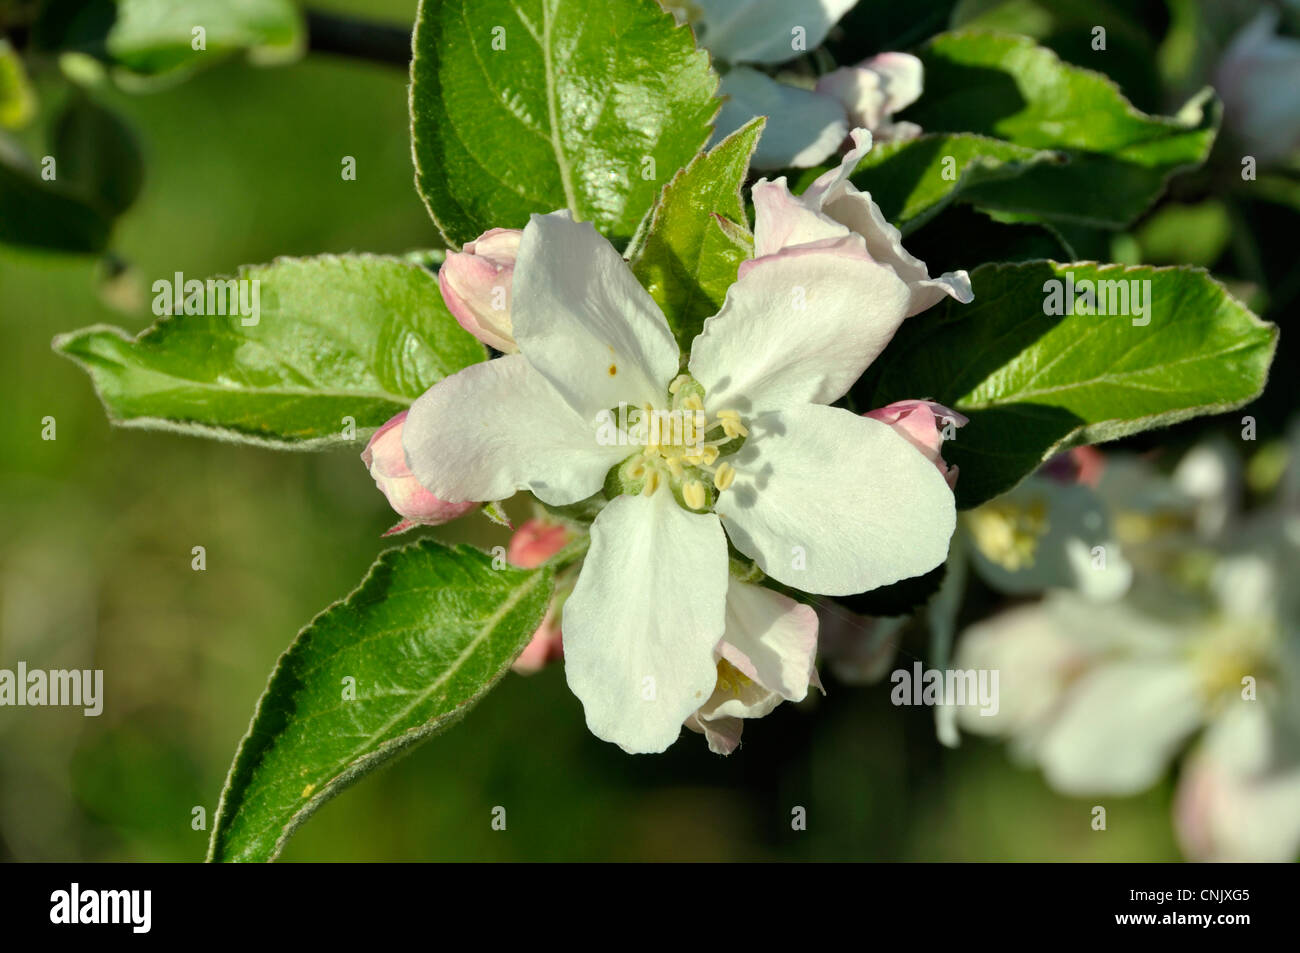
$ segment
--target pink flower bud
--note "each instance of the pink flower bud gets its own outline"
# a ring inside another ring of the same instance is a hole
[[[562,525],[537,519],[530,519],[522,524],[512,537],[508,547],[507,557],[511,563],[522,568],[535,568],[545,562],[562,549],[572,539],[572,533]],[[542,669],[545,665],[562,657],[561,609],[559,600],[553,600],[541,624],[528,645],[512,665],[513,670],[520,674],[532,674]]]
[[[510,307],[512,275],[522,235],[521,230],[496,228],[486,232],[476,240],[465,245],[462,252],[448,254],[439,271],[439,285],[444,301],[461,326],[485,344],[505,353],[515,353],[518,349],[513,339]]]
[[[392,507],[403,519],[383,535],[390,535],[408,530],[417,525],[439,525],[460,517],[480,504],[473,502],[450,503],[439,499],[422,486],[408,468],[402,442],[402,431],[407,411],[402,411],[380,427],[371,438],[361,455],[363,462]]]
[[[950,423],[957,428],[963,426],[969,421],[966,417],[935,402],[923,400],[902,400],[862,415],[889,425],[933,462],[944,476],[950,487],[954,487],[958,474],[958,467],[948,467],[942,459],[943,428]]]
[[[528,675],[539,671],[548,664],[563,657],[562,636],[559,609],[553,602],[539,627],[528,644],[512,665],[512,670],[519,674]]]
[[[536,568],[560,551],[572,539],[572,534],[562,525],[537,519],[530,519],[522,524],[512,537],[508,546],[507,557],[511,563],[522,568]]]

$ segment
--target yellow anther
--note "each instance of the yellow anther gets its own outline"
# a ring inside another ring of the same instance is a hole
[[[728,661],[724,659],[720,659],[717,664],[717,679],[716,688],[738,697],[744,689],[752,680]]]
[[[702,459],[702,463],[706,466],[710,466],[718,459],[719,453],[718,447],[713,445],[704,446],[701,453]]]
[[[704,411],[704,406],[702,400],[697,394],[692,394],[685,399],[682,403],[682,407],[689,410]]]
[[[642,493],[647,497],[652,496],[658,488],[660,483],[660,472],[657,470],[652,470],[647,474]]]
[[[714,475],[714,485],[717,490],[722,491],[728,489],[734,481],[736,474],[736,469],[729,463],[725,462],[720,464]]]
[[[687,375],[683,374],[678,376],[669,384],[668,391],[670,395],[676,395],[684,383],[691,378]]]
[[[707,501],[704,485],[700,481],[692,479],[683,485],[682,492],[683,500],[689,508],[696,510],[703,508]]]
[[[684,474],[684,470],[680,458],[674,457],[670,457],[665,459],[671,475],[675,479],[680,480]]]

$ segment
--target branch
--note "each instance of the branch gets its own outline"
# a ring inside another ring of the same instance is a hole
[[[311,10],[305,11],[309,52],[330,53],[407,69],[411,58],[411,31],[407,28],[389,24],[363,20]]]

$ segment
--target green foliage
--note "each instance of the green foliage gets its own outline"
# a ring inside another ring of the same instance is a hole
[[[1126,227],[1158,197],[1172,173],[1204,162],[1217,132],[1220,111],[1216,103],[1194,98],[1177,117],[1152,117],[1135,108],[1108,77],[1062,62],[1056,54],[1025,37],[981,32],[962,32],[938,35],[919,51],[925,70],[925,94],[903,114],[929,132],[974,132],[1031,149],[1062,151],[1070,161],[1060,164],[1038,163],[1015,178],[980,183],[966,191],[966,200],[1030,220],[1044,219],[1111,228]]]
[[[382,554],[356,592],[323,612],[302,631],[279,661],[232,765],[216,816],[208,858],[217,861],[274,861],[294,829],[327,800],[361,776],[459,720],[503,674],[526,645],[543,616],[553,588],[550,570],[495,569],[491,556],[466,546],[451,548],[427,540]]]
[[[60,336],[53,347],[88,370],[110,417],[118,425],[167,429],[294,449],[311,449],[354,441],[407,406],[437,380],[486,358],[486,350],[457,324],[444,305],[432,274],[417,265],[378,256],[324,256],[309,259],[286,259],[240,270],[239,280],[257,281],[258,313],[254,324],[233,302],[252,302],[252,286],[219,280],[211,286],[226,293],[225,314],[177,314],[165,317],[134,339],[118,329],[98,326]],[[215,312],[204,288],[203,308]],[[159,293],[169,302],[170,288]]]
[[[883,357],[854,390],[858,406],[877,407],[905,398],[932,398],[971,418],[943,450],[945,460],[962,471],[956,489],[959,507],[972,507],[1006,491],[1050,456],[1075,445],[1103,442],[1204,414],[1226,411],[1252,400],[1265,385],[1278,330],[1257,318],[1203,271],[1187,268],[1129,267],[1080,263],[1031,262],[982,266],[972,273],[975,300],[967,306],[948,301],[906,321]],[[1142,318],[1122,314],[1045,314],[1050,281],[1064,282],[1069,271],[1076,281],[1150,282]]]
[[[662,309],[684,355],[706,319],[720,309],[729,286],[735,281],[740,264],[751,256],[753,245],[741,192],[752,156],[765,121],[759,117],[725,139],[707,154],[701,153],[666,186],[650,221],[648,233],[630,262],[633,271]]]
[[[416,24],[410,105],[418,190],[447,241],[457,247],[493,227],[524,227],[529,215],[567,208],[615,241],[628,241],[657,196],[660,182],[688,163],[709,138],[709,124],[717,109],[716,78],[688,28],[678,27],[655,0],[592,4],[582,0],[423,0]]]

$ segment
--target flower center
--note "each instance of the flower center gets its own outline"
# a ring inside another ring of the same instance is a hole
[[[719,410],[711,417],[705,412],[702,387],[688,375],[682,374],[669,385],[667,409],[658,409],[649,404],[632,410],[626,435],[629,442],[644,448],[611,471],[618,493],[652,495],[665,487],[683,507],[693,511],[705,511],[713,505],[718,493],[729,488],[736,477],[735,467],[724,458],[738,451],[750,432],[736,410]]]
[[[1012,572],[1032,567],[1036,559],[1039,540],[1049,529],[1044,500],[1036,499],[1027,503],[1001,500],[985,504],[967,514],[968,525],[980,551],[993,562]]]
[[[753,681],[726,659],[719,659],[717,663],[717,676],[716,689],[730,694],[738,698],[746,686]]]

